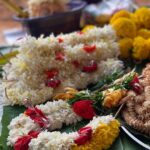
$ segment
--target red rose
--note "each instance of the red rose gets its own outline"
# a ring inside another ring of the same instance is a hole
[[[76,102],[72,105],[72,106],[75,113],[80,116],[84,118],[85,119],[92,119],[96,114],[92,105],[93,103],[93,101],[91,100],[81,100]]]
[[[28,133],[29,134],[20,138],[16,141],[14,146],[14,150],[28,150],[29,146],[29,144],[32,138],[37,138],[37,137],[39,133],[38,131],[31,131]]]
[[[96,45],[86,45],[82,48],[88,53],[93,53],[96,49]]]
[[[79,137],[75,139],[75,143],[78,145],[83,145],[84,144],[92,138],[92,128],[90,127],[85,127],[83,128],[82,128],[78,131],[79,135]]]
[[[129,86],[131,86],[132,90],[136,92],[137,94],[141,94],[142,90],[142,86],[140,85],[139,80],[137,76],[135,76],[131,82],[130,81]]]

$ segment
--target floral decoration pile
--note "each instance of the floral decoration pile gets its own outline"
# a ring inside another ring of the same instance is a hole
[[[61,91],[66,87],[70,87],[78,89],[82,89],[88,87],[86,86],[92,83],[95,83],[100,80],[103,76],[111,74],[115,70],[122,70],[123,66],[123,63],[117,59],[119,52],[119,47],[117,41],[117,37],[114,31],[111,26],[106,26],[102,28],[95,27],[94,29],[90,30],[85,33],[81,32],[75,32],[68,34],[63,35],[63,34],[56,36],[52,35],[46,38],[41,37],[37,39],[33,37],[28,37],[25,39],[23,39],[18,50],[20,52],[3,67],[4,72],[3,77],[4,96],[5,100],[11,104],[17,104],[22,105],[25,98],[30,98],[33,104],[39,104],[51,99],[55,94]]]
[[[79,91],[71,88],[67,88],[65,92],[57,94],[54,101],[39,105],[35,106],[29,105],[28,100],[25,101],[28,106],[24,113],[13,119],[10,124],[8,128],[9,128],[8,145],[13,146],[15,150],[19,150],[25,147],[25,150],[32,149],[37,150],[43,147],[45,149],[54,149],[59,150],[66,149],[64,150],[73,149],[86,149],[84,150],[93,149],[93,150],[100,149],[105,149],[109,148],[119,133],[119,123],[112,115],[99,117],[97,114],[99,110],[102,106],[108,109],[115,107],[120,105],[122,100],[127,94],[127,90],[131,89],[137,93],[141,93],[141,88],[138,79],[138,75],[133,71],[118,79],[117,79],[111,87],[103,91],[90,92],[86,90],[82,91]],[[75,132],[67,134],[68,133],[61,133],[58,131],[52,131],[54,130],[62,128],[63,125],[75,124],[84,119],[93,120],[84,127]],[[106,138],[105,142],[102,140]]]

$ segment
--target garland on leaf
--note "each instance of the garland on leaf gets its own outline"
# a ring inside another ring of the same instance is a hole
[[[91,147],[96,147],[97,145],[96,143],[101,141],[98,140],[101,132],[103,132],[99,128],[95,130],[97,134],[93,133],[93,128],[87,128],[81,129],[76,133],[72,133],[68,134],[64,133],[62,134],[59,132],[46,132],[48,131],[43,132],[43,129],[51,131],[53,130],[62,128],[62,125],[65,124],[67,125],[76,123],[83,119],[89,119],[98,120],[94,119],[97,115],[97,106],[99,109],[103,106],[109,108],[111,108],[119,105],[121,99],[127,93],[121,93],[131,88],[135,91],[140,87],[137,76],[136,72],[132,72],[115,81],[111,88],[102,92],[98,91],[97,92],[81,91],[80,92],[76,90],[71,88],[67,88],[67,90],[65,94],[60,93],[60,95],[56,95],[57,98],[61,96],[66,98],[65,95],[66,93],[68,98],[70,96],[69,100],[61,100],[50,102],[45,103],[47,104],[38,105],[34,107],[32,106],[28,107],[25,112],[12,120],[9,126],[8,145],[19,147],[19,143],[24,142],[24,139],[27,139],[26,144],[33,149],[32,145],[32,141],[37,141],[33,145],[37,142],[39,136],[40,141],[42,137],[43,138],[49,136],[58,136],[58,142],[62,141],[60,137],[61,135],[66,136],[67,139],[71,139],[72,135],[74,137],[71,143],[75,143],[73,144],[67,145],[73,149],[79,149],[83,147],[87,150],[85,143],[88,145]],[[87,137],[82,136],[82,132],[87,132]],[[105,147],[109,147],[110,143]],[[104,129],[107,128],[104,124]],[[87,144],[87,141],[91,141],[90,142]],[[115,129],[113,133],[116,133]],[[90,123],[93,125],[95,123]],[[92,137],[96,137],[93,139]],[[93,121],[96,122],[98,121]]]
[[[59,150],[63,150],[61,149],[68,150],[88,150],[89,148],[94,150],[99,149],[101,149],[100,150],[109,148],[119,134],[119,126],[120,126],[119,122],[110,115],[109,116],[95,117],[94,117],[92,121],[84,127],[79,129],[77,132],[67,133],[61,133],[58,131],[49,132],[47,131],[31,131],[24,135],[18,138],[12,146],[13,146],[15,150],[37,150],[41,149],[48,150],[52,149]]]

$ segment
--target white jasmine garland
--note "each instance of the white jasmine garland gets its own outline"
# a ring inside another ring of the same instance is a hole
[[[106,26],[102,28],[95,27],[94,29],[87,31],[87,33],[80,34],[77,32],[69,33],[71,34],[60,35],[56,37],[52,35],[46,38],[41,37],[37,39],[29,36],[22,40],[18,49],[19,53],[16,57],[10,60],[11,63],[5,65],[3,69],[6,74],[3,76],[9,80],[13,80],[13,82],[4,82],[3,85],[6,90],[6,97],[4,93],[4,97],[11,105],[16,104],[23,105],[23,100],[26,98],[32,99],[31,100],[34,105],[42,103],[52,98],[56,94],[61,91],[66,87],[72,87],[76,89],[81,89],[86,88],[87,84],[98,82],[102,77],[111,73],[116,69],[121,70],[123,66],[122,62],[117,59],[119,52],[119,47],[117,41],[117,37],[114,30],[110,26]],[[61,84],[56,88],[47,87],[45,84],[45,76],[44,71],[53,69],[54,68],[60,71],[58,77],[61,82]],[[90,61],[94,61],[97,65],[97,70],[91,73],[87,73],[82,71],[82,66],[88,65]],[[93,53],[88,53],[83,49],[84,45],[95,45],[96,47]],[[65,56],[64,61],[59,61],[55,59],[56,53],[61,51]],[[79,69],[75,67],[72,62],[76,60],[80,63]],[[59,43],[59,38],[63,39],[63,43]]]
[[[22,137],[23,135],[27,135],[28,133],[29,132],[33,130],[37,130],[41,128],[35,123],[34,122],[32,119],[24,114],[20,114],[19,116],[13,119],[12,120],[9,125],[8,127],[9,131],[8,142],[7,144],[10,145],[14,145],[18,138]]]
[[[75,114],[71,107],[67,102],[62,100],[57,100],[59,101],[48,102],[45,104],[35,106],[43,112],[48,119],[49,123],[49,125],[48,130],[53,131],[51,130],[63,128],[62,127],[62,125],[65,124],[65,125],[74,124],[81,120],[81,119],[82,118]],[[26,114],[20,114],[19,116],[13,119],[8,127],[9,131],[8,141],[8,145],[13,145],[20,136],[26,135],[31,131],[36,130],[40,130],[40,128],[38,124],[33,121],[30,117],[25,115]]]
[[[79,135],[77,132],[68,133],[52,132],[44,131],[40,133],[37,138],[32,139],[30,143],[29,144],[29,150],[42,150],[40,149],[47,150],[70,150],[73,145],[75,144],[74,141]],[[110,115],[108,116],[98,117],[94,117],[94,118],[89,124],[85,125],[92,128],[92,129],[96,129],[98,127],[102,124],[106,124],[107,125],[112,121],[115,119]],[[93,134],[95,130],[92,130]]]

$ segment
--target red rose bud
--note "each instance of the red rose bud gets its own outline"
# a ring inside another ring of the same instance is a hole
[[[92,46],[88,45],[86,45],[82,48],[88,53],[93,53],[96,49],[96,45],[90,45]]]
[[[81,145],[86,144],[87,141],[91,141],[90,140],[92,137],[92,128],[90,127],[86,127],[82,128],[78,131],[79,135],[79,137],[75,139],[75,143],[78,145]]]
[[[61,83],[61,81],[57,79],[50,79],[52,80],[48,80],[46,83],[46,86],[53,88],[57,88]]]
[[[134,90],[137,94],[141,94],[142,90],[142,88],[140,84],[136,83],[132,84],[132,86],[133,92]]]
[[[81,100],[76,102],[72,105],[72,107],[73,109],[76,114],[84,118],[85,119],[92,119],[96,114],[92,104],[93,104],[93,101],[91,100]]]
[[[141,94],[142,90],[142,86],[139,84],[139,80],[137,76],[135,76],[131,82],[130,81],[129,86],[131,86],[132,90],[136,92],[137,94]]]
[[[29,134],[20,138],[16,141],[14,146],[14,150],[28,150],[30,141],[32,140],[30,139],[36,138],[37,138],[37,137],[39,133],[38,131],[31,131],[28,133]]]
[[[63,61],[65,58],[65,56],[63,52],[56,52],[55,56],[55,60]]]
[[[58,38],[58,42],[61,43],[65,41],[61,38]]]
[[[47,77],[47,79],[50,79],[56,76],[58,76],[59,72],[57,69],[54,68],[50,70],[46,70],[45,73]]]
[[[91,61],[89,65],[85,66],[84,65],[82,71],[85,72],[89,73],[93,72],[97,70],[97,63],[93,61]]]

